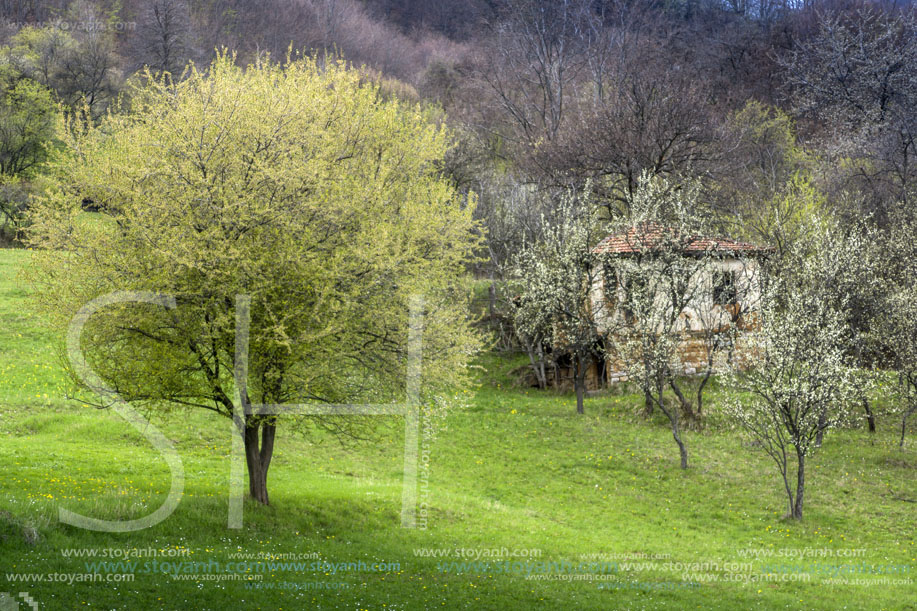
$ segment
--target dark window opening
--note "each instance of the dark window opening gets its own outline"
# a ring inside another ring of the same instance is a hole
[[[651,297],[649,294],[648,282],[646,277],[637,273],[625,274],[621,282],[624,288],[625,297],[621,307],[625,318],[631,322],[636,322],[639,314],[645,314],[650,304]]]
[[[604,282],[603,282],[605,306],[609,312],[614,310],[618,300],[618,276],[616,268],[606,261],[603,266],[603,274]]]
[[[738,294],[735,273],[731,271],[715,271],[713,277],[713,303],[716,305],[734,305],[738,303]]]

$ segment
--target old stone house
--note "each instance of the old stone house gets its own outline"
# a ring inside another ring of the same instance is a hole
[[[666,241],[666,230],[660,226],[648,225],[605,237],[592,249],[604,267],[595,277],[591,294],[591,305],[599,331],[603,334],[628,333],[627,312],[619,304],[625,301],[622,292],[628,289],[617,275],[617,260],[651,258],[657,245],[665,242],[664,248],[672,249],[673,243],[678,245],[678,256],[704,258],[707,263],[693,280],[691,298],[679,317],[681,339],[678,348],[678,360],[685,376],[707,371],[712,344],[727,335],[737,338],[728,357],[741,363],[743,356],[742,334],[755,324],[762,279],[762,264],[774,249],[725,238],[693,237]],[[586,369],[586,389],[595,390],[627,379],[625,363],[618,359],[606,345],[597,346],[592,364]],[[573,363],[568,354],[556,353],[551,355],[553,370],[548,383],[558,386],[572,385]]]
[[[592,249],[604,262],[603,273],[597,275],[592,292],[592,304],[600,331],[608,333],[627,333],[627,312],[615,304],[624,302],[622,292],[628,289],[616,276],[616,260],[637,257],[652,257],[657,244],[666,243],[665,248],[672,248],[673,243],[677,244],[678,254],[685,257],[704,258],[708,262],[692,280],[690,300],[679,316],[682,338],[678,347],[679,361],[686,376],[707,370],[711,343],[716,340],[716,335],[732,329],[738,337],[755,323],[762,278],[762,263],[773,251],[769,248],[725,238],[696,237],[668,240],[667,230],[655,224],[632,229],[624,233],[608,235]],[[624,363],[609,354],[600,362],[596,362],[592,376],[594,387],[628,379]],[[732,357],[741,361],[743,348],[738,341]]]

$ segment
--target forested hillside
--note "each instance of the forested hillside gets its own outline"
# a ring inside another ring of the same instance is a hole
[[[0,63],[7,98],[2,116],[8,124],[1,139],[4,176],[30,178],[13,157],[37,153],[36,166],[50,113],[44,91],[71,108],[85,99],[94,115],[103,113],[144,67],[179,78],[189,61],[205,67],[218,49],[231,49],[241,64],[268,53],[280,60],[290,49],[336,53],[384,80],[393,94],[440,104],[458,137],[446,170],[462,190],[473,190],[481,198],[477,213],[489,230],[488,269],[501,276],[507,256],[538,221],[545,189],[591,183],[611,212],[627,207],[642,172],[670,178],[676,186],[686,179],[700,180],[719,213],[717,221],[750,238],[775,241],[765,202],[798,200],[799,191],[811,188],[846,215],[875,214],[879,224],[908,199],[914,178],[913,154],[917,97],[915,18],[909,4],[855,1],[787,2],[568,0],[469,0],[454,2],[395,0],[242,0],[66,1],[4,0],[0,5]],[[16,190],[7,184],[4,208],[8,215],[29,188],[20,183]],[[30,108],[29,129],[14,128],[17,103]],[[12,100],[8,91],[23,80],[40,85]],[[16,132],[33,143],[23,151]]]

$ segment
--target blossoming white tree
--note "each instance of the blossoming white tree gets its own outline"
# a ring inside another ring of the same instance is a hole
[[[568,193],[560,200],[553,223],[545,223],[541,240],[524,247],[516,258],[514,273],[519,293],[515,315],[515,325],[518,333],[526,337],[541,338],[557,352],[570,354],[573,359],[577,412],[584,414],[585,375],[591,359],[602,351],[602,336],[596,323],[602,317],[601,304],[593,304],[590,298],[591,292],[602,269],[597,256],[592,249],[600,233],[600,224],[588,193],[577,197],[574,193]]]
[[[909,419],[917,410],[917,292],[913,286],[900,289],[891,295],[889,301],[889,321],[885,331],[893,334],[896,351],[894,359],[900,385],[900,394],[902,399],[901,412],[901,425],[899,446],[904,447],[905,438]]]
[[[778,273],[769,278],[762,296],[760,312],[760,328],[749,338],[755,366],[748,372],[734,372],[730,384],[740,393],[726,408],[751,434],[776,464],[781,475],[788,501],[787,517],[801,519],[803,515],[806,460],[817,446],[824,431],[843,422],[848,414],[847,407],[862,395],[864,380],[851,365],[849,346],[850,330],[846,320],[847,298],[833,294],[831,277],[843,269],[843,257],[855,256],[855,250],[837,241],[828,229],[821,229],[815,252],[804,252],[809,245],[795,245],[784,260]]]
[[[906,219],[898,223],[890,233],[887,245],[896,269],[885,275],[883,284],[886,302],[881,309],[880,321],[876,329],[876,339],[891,357],[890,367],[897,372],[900,386],[901,406],[901,429],[899,445],[903,448],[909,417],[917,412],[917,259],[917,249],[914,245],[913,233],[917,228],[914,222]]]
[[[688,452],[682,433],[682,414],[693,419],[694,413],[677,377],[683,374],[679,346],[687,334],[685,314],[702,296],[707,288],[706,280],[713,270],[714,252],[702,250],[688,252],[690,246],[708,232],[697,198],[697,191],[689,188],[677,193],[658,180],[652,181],[643,179],[629,215],[617,223],[615,229],[627,242],[631,255],[609,261],[605,279],[606,302],[614,303],[615,314],[607,319],[610,350],[626,369],[630,379],[636,382],[644,394],[648,409],[657,408],[669,419],[674,439],[679,448],[681,467],[688,468]],[[675,402],[665,396],[670,388],[674,396]]]

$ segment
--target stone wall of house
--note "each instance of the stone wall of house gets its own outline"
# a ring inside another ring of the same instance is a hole
[[[563,390],[572,390],[574,387],[574,372],[573,367],[565,366],[558,366],[556,370],[549,369],[547,376],[548,385]],[[599,363],[593,362],[588,365],[584,379],[586,390],[590,391],[599,390],[605,386],[605,380],[601,370],[603,365]]]
[[[702,332],[691,332],[681,341],[678,349],[679,359],[683,366],[683,375],[689,375],[701,374],[706,370],[708,362],[708,348]],[[628,381],[627,369],[622,360],[609,355],[605,362],[606,372],[605,377],[609,384]],[[751,354],[751,348],[747,341],[743,341],[744,336],[740,336],[733,354],[733,363],[737,364],[740,368],[744,368],[750,360]]]
[[[722,324],[724,317],[728,318],[728,312],[737,307],[740,311],[749,312],[755,311],[760,300],[760,263],[755,260],[741,260],[734,258],[725,258],[716,262],[715,267],[717,272],[731,272],[735,275],[736,289],[740,297],[741,307],[714,304],[714,279],[711,273],[695,280],[696,284],[691,290],[696,292],[698,296],[691,300],[691,304],[680,316],[684,328],[690,331],[699,331]],[[618,285],[616,281],[607,279],[600,274],[594,281],[590,295],[591,306],[596,317],[597,326],[603,331],[612,331],[626,326],[622,312],[615,306],[615,302],[620,302],[624,296],[624,288]],[[614,300],[609,299],[606,289],[608,283],[619,296]]]
[[[599,390],[613,384],[628,381],[627,368],[622,360],[609,353],[603,362],[593,362],[589,364],[585,377],[586,389],[590,391]],[[679,349],[679,359],[683,366],[683,375],[698,375],[704,372],[707,366],[707,348],[702,332],[690,332],[681,342]],[[572,366],[559,365],[555,368],[548,368],[547,375],[548,385],[563,390],[573,390],[574,372]],[[743,340],[746,336],[739,337],[732,361],[742,368],[749,362],[751,356],[749,342]],[[529,375],[526,383],[536,387],[535,375]]]

